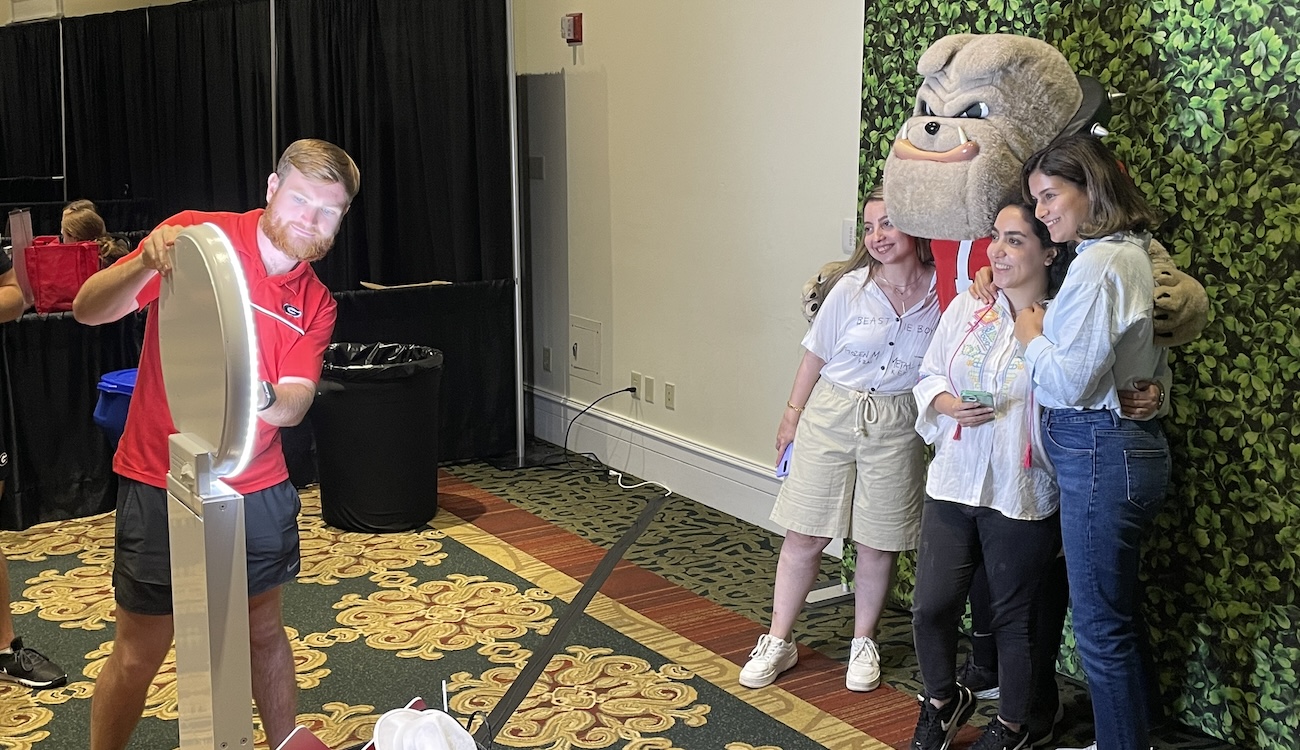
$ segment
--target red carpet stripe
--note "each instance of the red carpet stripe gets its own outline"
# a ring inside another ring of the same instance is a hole
[[[636,565],[622,561],[600,592],[685,638],[742,666],[759,635],[767,631],[764,627]],[[440,472],[438,506],[577,580],[582,582],[604,555],[605,550],[449,473]],[[844,666],[804,646],[800,646],[800,664],[779,679],[780,688],[871,736],[902,750],[909,744],[917,717],[916,699],[885,685],[867,694],[853,693],[844,689]],[[978,737],[979,729],[966,726],[955,745],[964,746]]]

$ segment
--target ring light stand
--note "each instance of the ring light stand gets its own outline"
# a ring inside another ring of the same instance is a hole
[[[172,272],[162,280],[158,309],[160,358],[168,403],[177,432],[169,438],[170,465],[167,483],[181,749],[234,750],[253,747],[246,554],[243,497],[220,480],[241,473],[251,456],[255,432],[258,377],[257,348],[247,287],[237,255],[224,233],[211,224],[186,228],[176,239]]]

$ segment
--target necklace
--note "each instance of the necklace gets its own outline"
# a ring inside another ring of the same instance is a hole
[[[908,283],[901,285],[894,283],[884,276],[882,272],[876,275],[877,280],[883,282],[894,291],[895,294],[902,295],[915,286],[921,279],[925,275],[923,270],[917,273]]]

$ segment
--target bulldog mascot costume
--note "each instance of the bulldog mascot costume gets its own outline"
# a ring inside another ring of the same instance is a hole
[[[1025,159],[1057,138],[1087,129],[1104,136],[1102,125],[1109,116],[1109,99],[1097,81],[1075,75],[1061,53],[1042,40],[1007,34],[955,34],[936,41],[918,60],[917,71],[923,77],[912,116],[904,123],[885,162],[883,182],[891,220],[902,232],[930,239],[936,266],[939,298],[943,307],[970,285],[976,271],[988,265],[986,252],[993,223],[999,207],[1020,194],[1020,171]],[[1156,344],[1175,347],[1194,339],[1206,324],[1208,301],[1202,285],[1175,267],[1165,248],[1153,240],[1150,252],[1154,268]],[[804,312],[810,319],[825,297],[822,281],[840,262],[828,264],[804,288]]]

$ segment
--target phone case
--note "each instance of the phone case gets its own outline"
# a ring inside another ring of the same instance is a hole
[[[993,395],[985,391],[967,390],[963,390],[960,394],[961,401],[969,403],[978,403],[989,408],[993,408]]]
[[[788,475],[789,471],[789,467],[793,446],[793,442],[791,442],[784,451],[781,458],[776,467],[775,476],[778,478],[782,478]]]

